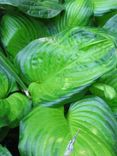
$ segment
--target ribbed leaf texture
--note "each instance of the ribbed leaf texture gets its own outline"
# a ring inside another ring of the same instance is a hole
[[[91,17],[93,14],[93,6],[91,1],[89,0],[67,0],[67,2],[66,0],[64,4],[65,8],[65,11],[57,17],[56,17],[55,21],[55,25],[58,32],[63,31],[63,30],[73,28],[77,26],[84,26],[89,24],[90,22]]]
[[[113,10],[116,10],[117,8],[117,0],[92,0],[92,2],[94,5],[94,12],[95,16],[100,16],[104,14],[105,13],[109,12]]]
[[[114,43],[110,36],[102,32],[98,32],[97,29],[81,28],[76,28],[67,33],[61,33],[58,37],[44,38],[36,40],[31,43],[20,52],[18,53],[16,61],[17,64],[22,77],[29,86],[29,91],[32,97],[34,104],[40,104],[38,103],[49,105],[64,103],[68,102],[71,97],[88,86],[89,85],[102,75],[113,68],[116,64],[116,60],[115,47]],[[62,35],[62,40],[61,38]]]
[[[96,97],[87,98],[72,104],[69,109],[65,118],[64,114],[64,110],[61,108],[53,108],[40,106],[35,108],[21,123],[20,128],[20,142],[19,147],[21,156],[49,156],[66,156],[68,152],[70,156],[97,156],[101,155],[106,156],[116,156],[117,154],[116,143],[117,145],[117,123],[113,116],[111,111],[104,101]]]
[[[4,46],[9,55],[13,57],[14,58],[19,51],[23,48],[29,43],[33,40],[38,38],[40,37],[47,36],[48,32],[47,29],[43,23],[32,18],[24,16],[25,15],[19,14],[13,15],[7,14],[2,17],[0,32],[1,30],[1,39]]]

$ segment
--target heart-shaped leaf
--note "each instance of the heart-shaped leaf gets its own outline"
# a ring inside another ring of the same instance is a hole
[[[64,114],[64,110],[61,108],[57,108],[45,107],[41,106],[37,107],[21,122],[20,129],[20,143],[19,147],[21,156],[28,156],[26,155],[35,156],[66,156],[67,154],[73,156],[97,156],[101,155],[106,156],[117,156],[117,151],[116,147],[117,143],[117,124],[115,120],[109,107],[105,103],[104,101],[96,97],[84,99],[71,105],[65,118]]]
[[[31,43],[20,52],[18,53],[16,61],[21,74],[23,79],[29,86],[29,90],[31,94],[34,103],[37,104],[39,103],[49,105],[64,103],[68,102],[74,95],[85,88],[102,75],[113,68],[115,66],[116,62],[115,46],[113,41],[110,36],[106,35],[102,32],[98,32],[96,29],[82,28],[77,28],[72,30],[67,34],[62,33],[62,37],[58,37],[44,38],[36,40]]]

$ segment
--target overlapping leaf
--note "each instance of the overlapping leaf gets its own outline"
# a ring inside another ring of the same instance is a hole
[[[0,128],[2,127],[9,126],[13,127],[17,126],[17,125],[22,118],[30,111],[31,107],[31,103],[29,99],[25,96],[20,93],[11,93],[14,91],[16,92],[16,82],[12,75],[11,74],[5,67],[0,64],[0,81],[1,79],[0,88],[0,94],[1,92],[0,99]]]
[[[15,93],[9,96],[9,97],[4,99],[0,99],[0,127],[9,126],[14,127],[18,125],[20,120],[30,111],[31,107],[31,103],[28,98],[23,95],[19,93]]]
[[[6,14],[8,15],[3,16],[1,23],[1,29],[0,27],[1,35],[1,39],[4,46],[8,52],[9,55],[13,57],[18,53],[18,51],[25,47],[29,42],[40,37],[48,35],[47,34],[47,30],[43,23],[40,22],[35,20],[35,19],[24,16],[22,14],[16,15],[12,15]]]
[[[71,150],[67,148],[71,139],[71,143],[75,138],[75,143],[73,144],[73,148],[71,151],[71,156],[97,156],[101,155],[106,156],[116,156],[117,152],[116,146],[117,136],[117,124],[113,116],[111,111],[104,101],[99,98],[96,97],[92,98],[88,98],[75,103],[71,105],[65,118],[64,111],[62,108],[52,108],[40,106],[35,108],[22,122],[20,126],[20,143],[19,147],[21,156],[28,156],[26,155],[35,156],[64,156],[67,151]],[[71,145],[72,147],[72,142]]]
[[[59,34],[58,39],[57,37],[49,38],[44,38],[36,40],[31,43],[19,53],[18,53],[16,61],[18,65],[21,74],[26,83],[30,84],[29,86],[29,90],[31,94],[34,103],[39,103],[49,105],[57,103],[65,103],[74,95],[85,88],[102,75],[106,72],[110,70],[115,66],[116,62],[115,46],[111,37],[106,34],[99,32],[95,29],[83,28],[77,28],[72,30],[67,34],[62,33],[62,40]]]
[[[37,1],[33,0],[0,0],[0,4],[3,5],[8,5],[16,7],[23,12],[31,16],[43,18],[51,18],[56,16],[57,15],[64,9],[62,5],[60,4],[59,0],[35,0]]]
[[[111,72],[109,72],[102,77],[98,82],[91,86],[90,91],[91,89],[92,94],[103,98],[109,105],[113,111],[116,118],[117,116],[117,69],[112,70]]]
[[[66,29],[73,28],[77,26],[82,26],[86,25],[90,23],[91,16],[93,15],[93,6],[90,0],[67,0],[69,1],[65,1],[64,5],[65,7],[65,11],[60,15],[56,18],[55,23],[56,26],[58,31],[61,31]]]

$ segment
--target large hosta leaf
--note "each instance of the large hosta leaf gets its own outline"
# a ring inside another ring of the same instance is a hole
[[[110,12],[112,10],[116,10],[117,8],[117,0],[92,0],[92,3],[94,3],[94,13],[96,16],[100,16],[107,12]]]
[[[8,150],[6,150],[8,149],[0,145],[0,156],[12,156]]]
[[[64,8],[60,2],[59,0],[0,0],[0,4],[3,5],[10,5],[16,7],[20,8],[18,9],[20,10],[27,14],[31,16],[43,18],[51,18],[59,14]]]
[[[78,26],[83,26],[88,24],[92,15],[93,15],[93,6],[90,0],[67,0],[64,5],[65,7],[65,11],[60,15],[56,18],[55,23],[56,26],[58,31],[63,31],[61,30],[72,28]]]
[[[73,151],[71,152],[71,156],[109,156],[117,156],[117,150],[116,148],[117,144],[117,124],[113,116],[111,111],[104,101],[99,98],[96,97],[92,98],[88,98],[75,103],[71,105],[65,118],[64,111],[62,108],[53,108],[40,106],[33,110],[22,122],[20,126],[20,143],[19,147],[21,156],[58,156],[64,156],[70,149],[66,147],[70,144],[70,140],[75,140],[75,143],[73,145]],[[72,142],[70,145],[72,146]]]
[[[40,22],[35,20],[35,19],[24,16],[22,14],[16,15],[11,15],[7,14],[2,17],[0,32],[1,30],[1,39],[4,46],[8,52],[12,57],[16,57],[15,56],[18,52],[20,50],[26,46],[29,42],[40,37],[48,35],[47,34],[47,30],[43,23]]]
[[[30,111],[31,107],[31,103],[27,97],[26,97],[20,93],[15,93],[13,94],[8,97],[4,99],[0,99],[0,127],[6,126],[10,126],[13,127],[17,126],[20,120]]]
[[[77,28],[72,30],[68,33],[62,34],[62,39],[60,39],[61,34],[58,38],[44,38],[36,40],[31,43],[25,48],[20,52],[18,53],[16,61],[20,70],[21,75],[25,82],[29,84],[29,90],[32,96],[33,102],[37,104],[38,103],[50,105],[54,103],[66,103],[65,101],[69,99],[74,95],[89,85],[103,74],[111,69],[115,66],[116,61],[115,46],[109,35],[100,32],[99,34],[96,29],[81,28]]]

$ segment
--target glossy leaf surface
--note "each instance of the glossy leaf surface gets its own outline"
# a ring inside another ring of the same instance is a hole
[[[29,84],[29,91],[31,94],[34,103],[38,104],[39,103],[49,105],[53,105],[53,103],[57,104],[58,103],[66,103],[66,100],[70,99],[72,96],[85,88],[102,75],[113,68],[115,66],[116,62],[115,46],[113,41],[110,36],[105,35],[105,34],[94,29],[84,28],[77,28],[72,30],[68,33],[63,33],[57,37],[44,38],[36,40],[31,43],[25,48],[20,52],[18,53],[17,57],[16,62],[20,71],[21,75],[25,81],[25,82]]]

